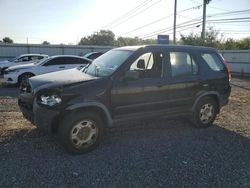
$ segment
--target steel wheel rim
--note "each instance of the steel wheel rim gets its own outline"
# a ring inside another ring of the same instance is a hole
[[[214,108],[212,104],[208,103],[206,104],[205,104],[201,107],[199,115],[200,119],[200,120],[203,124],[207,124],[207,123],[211,122],[212,118],[213,120],[214,112]]]
[[[83,147],[87,147],[93,144],[96,140],[98,133],[98,129],[94,121],[90,120],[82,120],[73,127],[71,131],[70,137],[73,145],[77,148]]]

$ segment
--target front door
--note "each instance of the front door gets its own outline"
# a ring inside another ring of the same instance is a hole
[[[163,50],[159,49],[156,50],[148,50],[141,53],[129,64],[127,68],[122,75],[114,82],[113,87],[111,91],[111,104],[113,111],[114,118],[121,118],[131,116],[143,116],[151,115],[157,111],[162,110],[162,104],[166,99],[166,91],[164,91],[165,87],[163,87],[167,84],[165,67],[166,60],[165,55]],[[135,77],[131,77],[131,73]],[[129,77],[126,75],[130,75]]]

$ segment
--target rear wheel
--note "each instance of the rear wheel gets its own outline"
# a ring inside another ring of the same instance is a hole
[[[215,119],[218,111],[218,106],[214,99],[210,97],[205,97],[201,99],[200,100],[195,107],[193,114],[192,120],[195,126],[198,127],[206,127],[211,126]]]
[[[98,146],[100,142],[104,132],[104,128],[102,124],[101,118],[97,115],[93,113],[85,112],[81,113],[76,113],[70,115],[65,118],[59,127],[58,133],[59,139],[61,143],[67,151],[73,154],[80,154],[88,152],[94,149]]]

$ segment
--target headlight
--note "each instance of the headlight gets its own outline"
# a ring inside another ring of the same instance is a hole
[[[62,101],[61,97],[60,96],[56,94],[51,94],[53,95],[41,95],[40,98],[40,103],[44,105],[53,106],[61,103]]]

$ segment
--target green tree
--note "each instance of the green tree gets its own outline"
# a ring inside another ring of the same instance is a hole
[[[116,45],[119,46],[137,45],[152,44],[156,44],[156,40],[154,39],[148,39],[144,40],[137,37],[132,38],[128,37],[119,37],[116,42]]]
[[[250,49],[250,37],[242,39],[239,41],[238,42],[239,49],[244,50]]]
[[[42,45],[50,45],[50,42],[46,41],[43,41]]]
[[[104,45],[111,46],[115,45],[115,36],[113,32],[109,30],[100,30],[100,31],[95,33],[90,36],[82,38],[81,39],[79,43],[77,44],[82,45]]]
[[[13,40],[12,39],[8,37],[5,37],[1,40],[5,43],[13,43]]]
[[[233,50],[231,49],[237,50],[235,49],[240,49],[239,44],[238,46],[238,42],[231,38],[229,38],[229,40],[228,38],[222,46],[222,49],[229,50]]]
[[[181,42],[186,45],[204,46],[219,48],[221,48],[222,38],[221,36],[219,39],[219,31],[216,30],[211,27],[206,31],[205,39],[203,40],[199,34],[194,34],[193,32],[191,33],[187,36],[185,36],[181,34]]]

